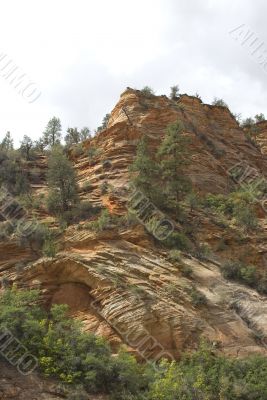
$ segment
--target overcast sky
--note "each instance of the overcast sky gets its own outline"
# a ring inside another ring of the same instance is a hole
[[[0,75],[0,140],[8,129],[18,143],[25,133],[35,139],[39,137],[48,121],[54,115],[61,119],[64,131],[69,126],[96,128],[106,113],[110,112],[118,100],[121,93],[126,87],[141,88],[145,85],[151,86],[157,94],[169,94],[170,85],[178,84],[182,93],[193,94],[198,91],[203,101],[209,103],[216,96],[224,99],[234,113],[241,113],[245,117],[261,112],[267,114],[267,66],[261,65],[247,43],[241,44],[248,31],[262,44],[257,56],[267,53],[267,2],[263,0],[137,0],[133,1],[123,0],[47,0],[43,1],[19,0],[0,1],[1,9],[0,35],[1,39],[0,54],[4,54],[36,84],[36,92],[41,91],[40,97],[31,104],[4,77]],[[236,28],[233,34],[228,33]]]

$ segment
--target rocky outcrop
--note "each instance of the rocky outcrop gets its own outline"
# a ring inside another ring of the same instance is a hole
[[[267,298],[254,290],[239,284],[225,280],[221,273],[221,265],[224,260],[242,255],[247,262],[256,265],[259,271],[264,269],[267,240],[264,212],[259,207],[260,229],[256,232],[241,235],[234,226],[224,227],[200,210],[189,211],[188,225],[200,242],[208,243],[212,250],[212,257],[201,260],[183,253],[179,261],[171,262],[167,251],[148,234],[142,225],[124,225],[98,233],[88,230],[85,225],[68,227],[61,241],[61,250],[55,259],[42,258],[37,260],[31,250],[19,247],[15,242],[1,242],[0,273],[23,287],[40,287],[44,301],[48,306],[52,303],[68,303],[71,314],[84,321],[85,329],[107,337],[115,352],[122,342],[141,359],[156,359],[162,356],[178,358],[183,350],[196,348],[201,335],[211,340],[216,348],[234,356],[257,352],[266,354],[267,318]],[[77,157],[73,151],[72,156],[78,176],[80,197],[102,207],[107,207],[112,214],[123,215],[127,212],[127,188],[129,180],[128,169],[134,158],[137,144],[143,135],[148,135],[150,148],[155,150],[163,136],[167,125],[179,119],[184,123],[185,131],[191,142],[192,160],[187,172],[199,194],[212,193],[228,193],[238,185],[227,171],[241,161],[258,171],[263,177],[267,177],[267,165],[265,155],[247,137],[227,108],[203,104],[199,98],[185,95],[174,101],[164,96],[144,96],[140,91],[126,89],[112,112],[107,128],[83,144],[85,152]],[[205,295],[206,302],[196,304],[192,299],[192,293]],[[19,274],[14,267],[19,260],[25,260],[25,267]],[[91,160],[87,154],[91,147],[99,150]],[[34,189],[45,191],[45,181]],[[103,191],[103,182],[108,189]]]

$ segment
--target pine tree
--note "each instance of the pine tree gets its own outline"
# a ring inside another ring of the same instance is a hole
[[[170,96],[171,99],[174,100],[178,97],[179,93],[179,86],[177,85],[175,85],[170,88],[171,89]]]
[[[27,159],[25,160],[30,160],[31,156],[31,151],[33,147],[33,142],[31,138],[29,137],[30,136],[24,135],[23,140],[21,142],[20,151],[22,155]]]
[[[78,193],[76,180],[76,176],[75,171],[71,163],[63,152],[62,146],[55,146],[52,150],[51,154],[48,160],[48,172],[47,176],[49,189],[48,204],[50,211],[54,212],[57,214],[63,213],[71,209],[79,201],[77,193]]]
[[[62,126],[61,128],[61,123],[59,118],[53,117],[48,123],[46,128],[43,134],[44,142],[47,146],[53,146],[60,143],[61,134]]]
[[[185,176],[184,171],[184,167],[189,164],[188,139],[182,135],[183,125],[178,121],[169,125],[167,128],[166,134],[160,146],[157,154],[160,164],[163,189],[164,192],[167,196],[170,207],[175,210],[179,211],[179,203],[191,189],[191,184],[190,179]]]
[[[0,149],[4,151],[8,152],[14,149],[14,141],[12,137],[11,136],[10,132],[8,131],[5,136],[1,143],[0,144]]]
[[[137,147],[137,152],[136,157],[133,163],[130,168],[130,172],[136,173],[132,180],[133,185],[149,198],[152,202],[153,201],[158,204],[160,201],[161,195],[158,187],[159,171],[159,166],[156,161],[152,160],[148,146],[148,141],[146,136],[143,136],[139,143]]]
[[[78,144],[80,141],[80,133],[76,127],[74,128],[68,128],[67,130],[67,134],[66,134],[64,139],[67,145]]]

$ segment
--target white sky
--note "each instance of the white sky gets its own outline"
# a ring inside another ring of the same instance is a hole
[[[240,112],[245,117],[261,112],[267,114],[267,74],[249,53],[248,49],[229,36],[229,31],[244,23],[265,43],[263,47],[267,49],[267,3],[263,0],[134,0],[53,0],[40,1],[24,0],[0,1],[1,18],[0,29],[0,54],[5,53],[35,82],[42,93],[39,99],[31,104],[24,100],[8,82],[0,76],[0,140],[9,129],[18,143],[25,133],[35,139],[39,137],[48,121],[54,115],[61,119],[65,131],[68,126],[88,127],[92,130],[100,124],[104,115],[114,107],[121,93],[127,86],[138,88],[149,85],[159,94],[169,94],[170,85],[179,84],[182,93],[193,94],[198,91],[204,102],[211,102],[215,96],[222,98],[227,102],[233,112]]]

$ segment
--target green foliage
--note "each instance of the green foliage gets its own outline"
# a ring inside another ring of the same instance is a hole
[[[102,122],[102,124],[97,128],[97,132],[101,132],[103,130],[107,128],[108,124],[111,114],[107,113],[103,119]]]
[[[41,252],[45,255],[52,257],[54,256],[57,250],[57,246],[55,242],[57,233],[57,231],[49,229],[49,227],[34,220],[29,220],[28,223],[30,225],[30,229],[28,232],[26,231],[27,235],[24,234],[24,230],[18,224],[16,227],[15,233],[18,241],[21,246],[31,245],[29,246],[36,251]]]
[[[200,207],[201,202],[199,197],[198,194],[193,191],[191,191],[186,195],[185,200],[185,202],[189,205],[191,212],[194,210],[195,210]]]
[[[143,364],[138,364],[134,357],[130,355],[122,348],[117,356],[113,357],[110,349],[105,340],[99,337],[83,332],[79,323],[67,317],[67,307],[63,305],[53,305],[49,312],[40,307],[39,291],[34,290],[26,291],[14,289],[4,289],[0,298],[0,331],[7,329],[26,347],[28,351],[38,359],[40,371],[47,376],[55,377],[68,384],[69,399],[76,400],[85,398],[85,390],[89,393],[110,394],[114,400],[243,400],[267,400],[267,358],[259,355],[247,357],[229,359],[222,355],[216,353],[214,348],[204,342],[201,343],[198,351],[184,354],[179,362],[169,362],[163,359],[156,370]],[[198,299],[196,304],[203,304],[203,300]]]
[[[203,343],[198,351],[192,354],[185,354],[179,363],[174,362],[170,364],[165,361],[161,362],[161,367],[151,387],[148,397],[149,400],[254,400],[265,400],[267,397],[267,385],[266,381],[267,365],[267,358],[258,356],[237,359],[228,359],[221,355],[216,355],[209,346]]]
[[[49,193],[47,203],[49,211],[56,215],[63,215],[63,213],[71,209],[76,204],[79,202],[78,195],[77,196],[78,190],[76,180],[76,174],[73,167],[71,163],[67,158],[60,146],[54,146],[48,160],[48,171],[47,176],[49,189]]]
[[[11,136],[10,132],[8,131],[3,139],[0,144],[0,150],[5,152],[7,153],[13,150],[14,148],[14,141],[12,137]]]
[[[215,97],[212,103],[212,105],[216,106],[220,106],[229,108],[228,106],[223,99],[218,99],[220,98]]]
[[[62,214],[60,218],[62,223],[71,224],[80,222],[82,220],[86,220],[99,213],[100,207],[93,206],[91,202],[87,201],[83,201],[81,202],[76,204],[72,209],[67,211]]]
[[[167,128],[166,134],[158,150],[158,157],[160,161],[160,167],[162,178],[163,178],[164,192],[168,199],[168,206],[179,215],[179,203],[191,189],[191,181],[185,176],[184,167],[189,164],[190,155],[188,151],[188,146],[189,142],[187,138],[182,135],[183,130],[183,126],[178,120],[176,123],[170,124]]]
[[[59,118],[53,117],[54,118],[50,119],[43,134],[43,139],[45,146],[49,146],[52,147],[60,143],[61,135],[61,129],[62,131],[61,123]]]
[[[260,122],[265,121],[265,117],[263,113],[258,113],[260,114],[256,114],[255,117],[256,123]]]
[[[137,148],[136,158],[133,163],[130,167],[130,171],[133,175],[132,180],[133,185],[145,195],[154,203],[158,205],[163,202],[162,191],[159,190],[158,183],[157,185],[160,172],[159,166],[157,162],[152,159],[148,146],[148,140],[146,136],[143,136],[139,142]]]
[[[255,266],[251,265],[246,265],[242,262],[238,260],[234,261],[235,260],[229,260],[222,265],[222,268],[223,276],[228,279],[237,280],[243,283],[247,284],[251,286],[255,286],[257,283],[257,277],[256,270]]]
[[[56,244],[54,236],[52,232],[48,232],[50,233],[47,235],[46,235],[42,249],[43,256],[55,258],[57,251],[57,244]]]
[[[192,247],[190,242],[186,235],[182,232],[173,231],[163,242],[169,248],[171,248],[181,250],[190,250]]]
[[[90,163],[94,161],[96,157],[99,153],[99,151],[96,147],[92,146],[90,147],[89,148],[87,153]]]
[[[115,215],[110,214],[108,209],[102,209],[101,213],[97,219],[84,225],[85,229],[93,230],[98,232],[117,227],[125,226],[126,220],[125,222],[125,217],[123,217]]]
[[[113,393],[114,399],[123,400],[129,395],[138,394],[142,388],[148,386],[148,376],[145,371],[145,367],[139,366],[134,357],[121,350],[116,358],[112,357],[110,349],[104,339],[82,331],[79,323],[67,317],[67,307],[63,305],[53,305],[49,313],[39,306],[39,292],[35,290],[23,291],[14,289],[6,289],[0,298],[0,330],[9,329],[13,334],[38,360],[40,370],[47,376],[53,376],[69,384],[82,384],[88,392]]]
[[[144,96],[149,97],[153,96],[155,94],[152,88],[148,86],[144,86],[142,90],[141,88],[141,92]]]
[[[32,140],[29,136],[25,135],[24,134],[23,140],[22,138],[20,149],[19,149],[22,156],[23,157],[28,161],[33,159],[34,157],[34,152],[33,150],[34,144]]]
[[[112,217],[107,209],[103,209],[101,213],[97,220],[92,223],[92,227],[97,231],[102,231],[109,228],[110,226]]]
[[[249,117],[242,121],[241,126],[244,127],[249,127],[255,124],[255,120],[253,118]]]
[[[171,249],[168,255],[168,259],[174,262],[178,262],[181,261],[181,252],[178,250],[173,249],[172,251]]]
[[[80,134],[77,127],[73,128],[69,128],[67,129],[67,133],[64,138],[66,145],[70,145],[77,144],[80,142]]]
[[[177,99],[177,98],[179,94],[179,86],[177,85],[175,85],[171,87],[170,90],[171,90],[170,95],[170,99],[174,100]]]
[[[77,127],[73,128],[69,128],[67,129],[67,133],[64,138],[66,145],[69,146],[76,144],[78,144],[85,140],[90,138],[91,137],[89,128],[85,127],[80,130],[82,131],[79,131]]]
[[[222,214],[228,217],[233,218],[238,225],[248,230],[257,228],[258,223],[253,204],[260,193],[258,189],[254,189],[251,185],[244,186],[244,187],[238,190],[227,195],[218,194],[218,195],[209,194],[204,198],[202,203],[204,207],[209,208],[219,214]]]
[[[165,212],[169,211],[175,218],[182,219],[182,211],[181,202],[191,190],[191,181],[186,176],[184,172],[185,166],[189,163],[190,157],[188,149],[188,139],[182,134],[183,126],[178,120],[175,124],[171,124],[167,127],[165,136],[155,155],[152,157],[152,152],[149,148],[148,143],[148,138],[144,135],[138,143],[136,157],[130,168],[133,186],[136,193],[133,197],[135,204],[138,199],[139,203],[135,207],[129,204],[129,207],[135,209],[139,207],[140,210],[147,208],[146,203],[151,202],[150,209],[157,207]],[[137,214],[140,211],[136,210]]]
[[[196,247],[193,252],[193,255],[198,258],[198,259],[203,260],[207,259],[210,255],[211,254],[211,250],[208,244],[206,243],[198,243],[197,242]]]
[[[196,306],[203,305],[207,304],[207,300],[206,296],[195,288],[192,288],[190,291],[191,300],[193,305]]]
[[[1,152],[0,150],[0,185],[5,185],[9,192],[14,195],[19,195],[24,193],[28,193],[30,190],[30,186],[28,177],[22,166],[21,160],[18,156],[17,151],[12,151],[7,154],[5,151]]]
[[[100,186],[100,191],[101,195],[103,195],[107,193],[108,192],[109,186],[107,182],[108,181],[104,181]]]

